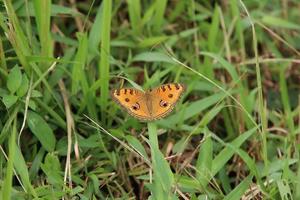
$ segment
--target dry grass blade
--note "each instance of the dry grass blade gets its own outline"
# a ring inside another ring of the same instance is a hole
[[[70,107],[68,96],[65,86],[62,80],[60,80],[58,84],[60,88],[61,94],[62,95],[65,107],[66,116],[67,126],[67,139],[68,143],[67,150],[67,157],[66,161],[64,178],[64,182],[66,185],[67,177],[69,182],[68,185],[71,189],[72,187],[71,166],[71,159],[72,141],[72,131],[74,134],[75,128],[74,121]]]

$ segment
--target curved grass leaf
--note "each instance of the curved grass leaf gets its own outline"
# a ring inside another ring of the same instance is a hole
[[[7,109],[9,108],[17,102],[18,98],[17,96],[13,95],[3,95],[2,101]]]
[[[56,139],[52,130],[48,124],[41,116],[34,112],[30,111],[28,113],[28,125],[33,134],[36,136],[44,148],[49,152],[50,152],[54,151],[56,142]]]
[[[63,182],[63,178],[60,164],[59,160],[57,156],[51,153],[48,153],[45,158],[45,161],[42,165],[41,163],[41,168],[46,175],[47,175],[48,181],[51,184],[55,187],[61,187],[64,181]]]
[[[17,92],[18,97],[23,97],[26,93],[28,89],[29,85],[29,81],[26,75],[27,74],[23,74],[22,78],[22,82],[20,86],[16,92]]]
[[[266,16],[265,16],[261,19],[263,23],[267,24],[271,26],[280,28],[289,29],[293,29],[300,30],[300,28],[299,24],[295,23],[293,23],[290,21],[285,20],[281,18],[268,15]]]
[[[148,157],[144,147],[143,146],[140,142],[139,140],[132,136],[128,135],[126,137],[127,142],[139,152],[143,157],[147,159]]]
[[[154,182],[151,186],[152,191],[151,192],[153,196],[151,197],[158,200],[159,199],[170,199],[172,192],[172,187],[174,183],[174,176],[167,161],[165,159],[158,146],[157,134],[157,130],[156,125],[152,123],[148,123],[149,143],[151,150],[152,163],[154,178]]]
[[[16,92],[21,85],[22,81],[22,76],[19,66],[16,65],[10,72],[8,76],[7,83],[7,87],[8,89],[12,94]]]
[[[9,139],[9,153],[7,165],[6,171],[6,175],[3,183],[3,187],[1,189],[2,195],[2,199],[5,200],[10,200],[11,198],[12,185],[13,173],[13,167],[15,159],[14,160],[15,155],[15,151],[16,147],[15,143],[16,135],[16,121],[15,119],[12,129],[11,136]]]
[[[26,189],[28,193],[30,193],[33,195],[31,196],[37,197],[36,191],[35,190],[31,183],[29,176],[28,169],[28,167],[22,154],[22,153],[18,147],[17,147],[15,152],[14,159],[14,166],[16,171],[20,176],[22,183]],[[18,146],[16,144],[16,143],[14,145]]]
[[[257,128],[254,128],[250,130],[240,135],[240,136],[230,143],[230,146],[232,147],[227,146],[214,158],[212,164],[212,168],[211,175],[214,176],[220,169],[224,167],[224,166],[231,158],[235,153],[235,151],[231,147],[238,148],[251,136],[256,132]]]
[[[167,55],[159,52],[142,52],[144,53],[137,54],[137,55],[133,57],[132,61],[136,61],[151,62],[165,62],[175,64],[173,60]]]
[[[253,175],[250,175],[244,179],[240,184],[225,197],[224,200],[240,200],[242,196],[243,196],[246,191],[246,190],[250,188],[251,181],[253,177]]]

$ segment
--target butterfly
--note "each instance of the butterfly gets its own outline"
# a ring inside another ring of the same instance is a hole
[[[142,121],[152,121],[163,118],[169,114],[173,109],[176,104],[179,100],[185,90],[185,86],[183,84],[175,83],[171,83],[163,85],[156,88],[148,90],[144,92],[136,89],[130,88],[114,89],[111,93],[112,99],[122,106],[129,114],[138,119]]]

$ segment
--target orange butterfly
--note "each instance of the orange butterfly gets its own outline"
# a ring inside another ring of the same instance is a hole
[[[181,84],[175,83],[169,83],[171,84],[166,84],[156,88],[147,90],[146,92],[142,92],[142,91],[130,88],[125,88],[113,90],[111,93],[112,99],[114,100],[124,108],[126,109],[129,114],[138,119],[142,121],[153,121],[164,117],[168,115],[173,109],[185,90],[185,86]]]

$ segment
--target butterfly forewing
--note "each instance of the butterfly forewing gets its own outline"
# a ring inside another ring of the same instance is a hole
[[[112,98],[119,104],[128,111],[129,114],[133,116],[142,120],[147,120],[150,114],[148,109],[145,103],[145,93],[141,91],[135,89],[129,88],[123,88],[121,89],[114,90],[111,94]]]
[[[151,102],[152,104],[150,112],[153,119],[153,120],[158,119],[164,117],[170,113],[173,109],[175,105],[179,100],[183,93],[185,89],[185,86],[181,84],[173,83],[171,84],[166,84],[159,87],[153,89],[153,90],[149,91],[151,98]]]

